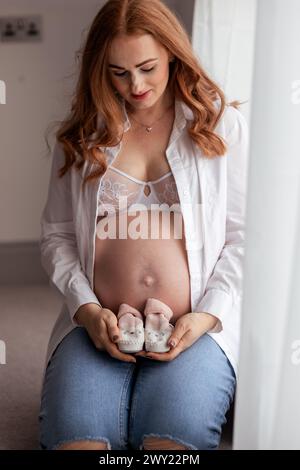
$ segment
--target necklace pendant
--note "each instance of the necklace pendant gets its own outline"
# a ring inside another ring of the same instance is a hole
[[[149,132],[153,131],[152,130],[152,127],[146,127],[146,131]]]

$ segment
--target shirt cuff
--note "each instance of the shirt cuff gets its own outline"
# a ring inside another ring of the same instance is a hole
[[[66,302],[70,315],[71,321],[74,326],[79,326],[74,317],[74,316],[79,308],[81,306],[88,303],[94,303],[102,307],[98,299],[89,285],[82,284],[76,279],[72,282],[70,290],[66,298]]]
[[[223,329],[222,321],[231,312],[233,303],[231,295],[227,294],[225,291],[217,289],[209,289],[206,293],[202,298],[198,305],[195,307],[195,311],[209,313],[215,316],[218,320],[218,321],[214,328],[208,332],[215,333],[220,333]]]

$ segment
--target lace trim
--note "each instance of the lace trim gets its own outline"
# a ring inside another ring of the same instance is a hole
[[[154,182],[142,182],[136,183],[129,175],[129,179],[124,175],[118,177],[118,180],[115,180],[115,176],[111,177],[106,174],[103,177],[100,184],[99,193],[99,201],[98,208],[103,214],[103,210],[107,211],[106,205],[108,205],[116,210],[119,206],[121,197],[126,198],[127,208],[133,204],[136,203],[142,202],[147,205],[153,204],[166,204],[170,206],[177,203],[180,204],[176,185],[173,175],[171,174],[165,175]],[[150,187],[151,191],[148,196],[143,192],[146,186]],[[129,182],[124,183],[119,180],[127,178]],[[165,181],[167,175],[170,181]]]
[[[144,188],[129,192],[128,188],[127,188],[126,184],[117,182],[113,182],[113,181],[107,178],[103,183],[101,182],[99,193],[100,194],[99,199],[101,200],[100,203],[107,203],[118,206],[120,197],[127,197],[128,199],[133,198],[138,195],[142,192]]]
[[[179,202],[179,200],[176,183],[174,182],[170,182],[172,183],[166,183],[165,186],[164,190],[160,192],[156,191],[157,196],[160,200],[164,199],[168,201],[171,206],[174,202],[175,203]]]

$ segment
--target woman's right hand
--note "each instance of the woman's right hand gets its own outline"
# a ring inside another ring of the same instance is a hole
[[[105,350],[113,357],[120,360],[128,362],[136,362],[135,357],[131,355],[122,353],[119,349],[113,339],[116,335],[118,337],[114,340],[118,341],[120,334],[117,316],[109,309],[101,307],[94,303],[89,303],[81,306],[77,311],[74,318],[79,325],[85,327],[96,348],[100,350]]]

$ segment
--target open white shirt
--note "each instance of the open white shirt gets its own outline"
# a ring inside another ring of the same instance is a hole
[[[227,151],[225,155],[211,158],[205,157],[189,136],[187,129],[193,118],[193,112],[183,101],[176,99],[174,124],[166,152],[166,157],[176,182],[182,212],[190,278],[190,288],[192,312],[207,312],[217,317],[219,322],[213,331],[208,332],[224,351],[237,373],[242,300],[243,266],[247,178],[248,126],[241,112],[227,105],[214,132],[225,140]],[[65,335],[78,325],[73,317],[80,306],[90,302],[102,305],[93,290],[93,275],[98,197],[101,178],[95,183],[88,183],[82,192],[81,184],[85,176],[95,169],[91,162],[85,161],[80,171],[73,167],[60,179],[57,175],[58,169],[64,165],[64,155],[61,145],[56,143],[52,156],[52,163],[47,200],[41,218],[41,235],[40,240],[41,262],[53,285],[62,294],[64,302],[50,337],[46,358],[45,367],[55,349]],[[111,164],[121,148],[122,141],[117,146],[104,148],[107,158],[107,163]],[[124,132],[131,127],[123,100],[125,121]]]

